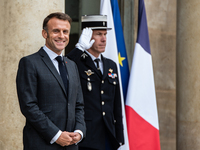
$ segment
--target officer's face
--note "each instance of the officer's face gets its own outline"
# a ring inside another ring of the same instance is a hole
[[[93,38],[95,41],[91,48],[88,50],[90,53],[96,57],[98,57],[100,53],[104,52],[105,50],[106,44],[106,40],[107,30],[93,30],[92,40]]]
[[[50,19],[47,25],[48,30],[47,31],[43,30],[42,33],[43,36],[46,40],[46,46],[53,51],[59,55],[60,55],[63,49],[68,45],[69,41],[70,27],[70,23],[67,21],[62,20],[55,18],[51,18],[53,19]]]

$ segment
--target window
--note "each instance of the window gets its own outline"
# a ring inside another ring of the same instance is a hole
[[[70,40],[68,45],[65,50],[65,54],[69,53],[71,50],[75,48],[75,45],[78,41],[79,37],[81,33],[81,16],[84,15],[99,14],[100,12],[100,0],[65,0],[65,13],[69,15],[72,19],[73,20],[71,26]]]

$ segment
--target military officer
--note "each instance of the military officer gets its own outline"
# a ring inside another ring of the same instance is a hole
[[[75,49],[72,50],[67,56],[71,59],[77,64],[80,76],[82,89],[84,97],[84,105],[86,126],[87,128],[86,134],[86,138],[80,143],[79,148],[81,150],[115,150],[124,143],[123,129],[122,118],[122,110],[117,68],[116,64],[111,60],[105,57],[101,54],[105,51],[106,43],[106,35],[108,30],[112,29],[107,27],[107,16],[103,15],[90,15],[86,16],[82,16],[82,28],[83,30]]]

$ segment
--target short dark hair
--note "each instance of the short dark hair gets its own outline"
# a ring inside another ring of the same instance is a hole
[[[72,20],[70,16],[64,13],[60,12],[57,12],[49,14],[44,20],[43,23],[43,29],[47,31],[47,24],[50,19],[55,18],[66,21],[67,20],[71,25]]]

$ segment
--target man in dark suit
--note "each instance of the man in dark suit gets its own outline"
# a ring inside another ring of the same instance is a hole
[[[86,129],[84,120],[83,101],[83,97],[77,68],[75,63],[67,58],[62,56],[62,51],[68,45],[71,23],[71,18],[66,14],[57,12],[59,13],[53,13],[47,16],[44,20],[42,34],[46,41],[45,46],[43,47],[37,52],[33,54],[22,58],[20,61],[16,80],[18,97],[21,111],[27,120],[23,132],[23,138],[24,150],[77,150],[78,148],[77,143],[80,142],[85,135]]]
[[[104,57],[101,53],[105,51],[106,42],[106,38],[107,30],[111,29],[107,27],[107,16],[99,15],[92,15],[88,16],[82,16],[82,25],[83,31],[77,44],[75,49],[70,52],[67,56],[74,61],[75,61],[78,67],[84,98],[84,105],[86,126],[87,128],[86,135],[87,135],[83,142],[79,146],[79,150],[115,150],[124,143],[123,129],[122,118],[122,110],[119,83],[118,78],[117,67],[115,63],[111,60]]]

